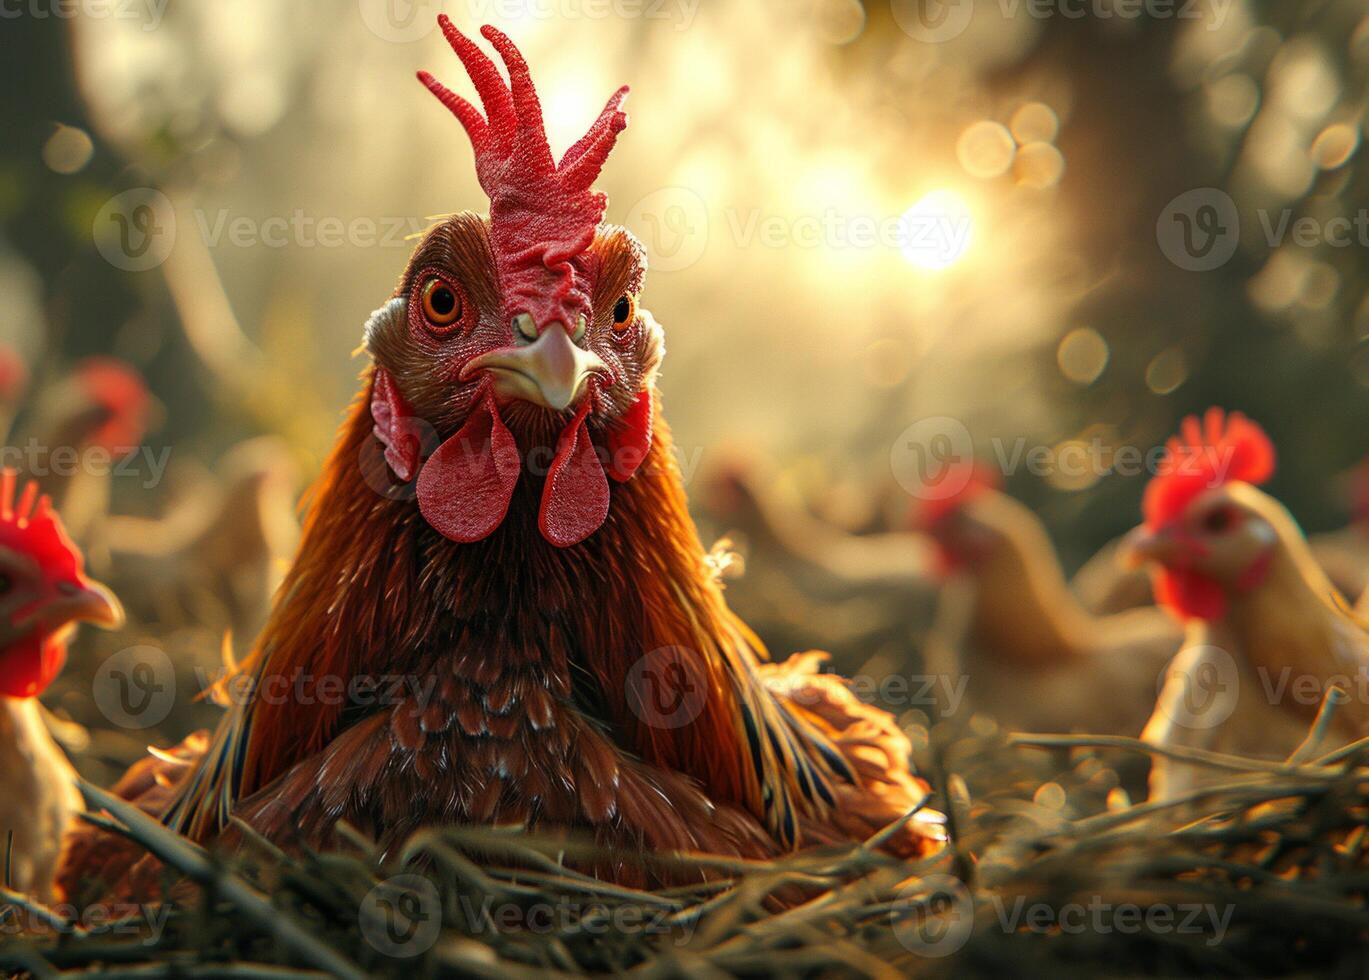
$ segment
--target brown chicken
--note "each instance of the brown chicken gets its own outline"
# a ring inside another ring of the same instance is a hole
[[[1322,699],[1334,684],[1350,696],[1338,710],[1319,751],[1329,751],[1369,732],[1369,634],[1319,567],[1293,517],[1278,501],[1255,487],[1273,476],[1275,447],[1262,430],[1241,414],[1211,409],[1203,419],[1188,417],[1168,447],[1169,464],[1148,485],[1143,502],[1145,521],[1128,542],[1138,560],[1152,562],[1156,591],[1167,610],[1186,625],[1186,643],[1171,668],[1143,737],[1157,745],[1187,747],[1268,759],[1287,759],[1304,740]],[[1158,756],[1152,767],[1151,798],[1175,798],[1207,783],[1231,779],[1231,773]]]
[[[620,852],[699,850],[757,857],[817,843],[862,839],[923,804],[927,786],[909,771],[909,742],[887,714],[863,705],[810,654],[769,666],[759,641],[727,608],[691,522],[654,383],[663,352],[661,328],[642,304],[644,250],[625,229],[599,224],[607,201],[590,186],[626,121],[618,91],[584,137],[554,165],[526,64],[508,38],[492,28],[482,30],[509,70],[508,85],[489,58],[443,16],[440,26],[475,83],[485,114],[423,73],[420,79],[462,123],[474,144],[477,174],[491,201],[490,218],[460,213],[434,227],[416,249],[392,299],[373,314],[364,331],[372,366],[310,501],[300,551],[248,667],[253,682],[163,816],[199,841],[216,838],[232,813],[283,845],[326,846],[340,818],[389,845],[425,825],[473,822],[583,831]],[[899,854],[923,853],[940,845],[942,830],[932,815],[909,823],[889,844]],[[76,891],[95,846],[76,840],[62,881]],[[640,877],[632,862],[607,859],[595,870],[626,881]]]
[[[928,641],[927,668],[955,710],[962,700],[1010,729],[1052,732],[1080,731],[1138,735],[1149,715],[1164,667],[1181,645],[1181,630],[1154,606],[1098,617],[1086,611],[1069,589],[1044,526],[1030,509],[996,488],[996,477],[978,464],[964,462],[962,472],[945,474],[940,486],[959,488],[959,492],[923,502],[915,510],[914,525],[936,541],[947,576],[937,625]]]

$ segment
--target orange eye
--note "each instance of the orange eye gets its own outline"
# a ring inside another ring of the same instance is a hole
[[[428,280],[423,286],[421,297],[424,316],[431,325],[438,327],[447,327],[458,321],[461,317],[463,311],[460,291],[443,279],[434,277]]]
[[[631,325],[635,316],[636,310],[635,298],[629,294],[625,294],[617,300],[613,309],[613,328],[615,332],[622,332],[627,330]]]

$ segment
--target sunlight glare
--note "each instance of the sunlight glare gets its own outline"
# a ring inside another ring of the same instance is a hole
[[[904,238],[902,252],[906,260],[916,267],[928,270],[945,270],[963,259],[972,241],[974,229],[973,215],[965,199],[953,191],[943,189],[929,192],[912,205],[902,216]]]

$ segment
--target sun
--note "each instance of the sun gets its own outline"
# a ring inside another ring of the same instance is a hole
[[[912,205],[901,217],[901,226],[903,234],[902,254],[909,263],[919,268],[930,270],[944,270],[956,264],[964,258],[974,237],[974,219],[968,203],[958,193],[943,189],[929,192]]]

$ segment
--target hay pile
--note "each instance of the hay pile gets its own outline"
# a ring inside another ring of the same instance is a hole
[[[698,884],[651,893],[608,885],[569,868],[592,856],[592,845],[485,827],[422,832],[382,862],[364,837],[344,828],[347,844],[336,853],[290,856],[254,836],[227,864],[90,786],[90,805],[199,888],[184,905],[111,908],[73,923],[70,909],[45,909],[9,892],[0,935],[0,969],[34,976],[247,978],[473,976],[509,978],[609,971],[641,976],[803,975],[893,977],[905,975],[1306,973],[1369,976],[1369,875],[1364,846],[1369,817],[1369,743],[1325,754],[1315,750],[1324,719],[1288,763],[1271,763],[1186,751],[1181,755],[1227,774],[1223,784],[1170,805],[1129,803],[1116,764],[1151,751],[1132,739],[1070,736],[1006,736],[991,730],[934,732],[919,754],[938,791],[931,803],[946,810],[955,846],[918,864],[903,864],[878,851],[879,837],[860,846],[817,850],[772,863],[666,855],[640,858],[697,874]]]

